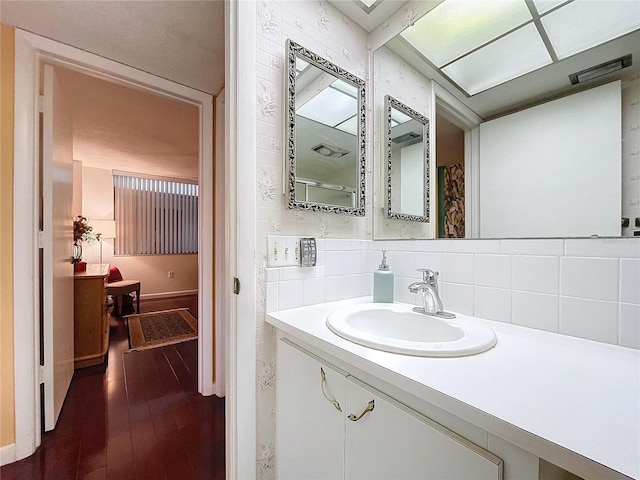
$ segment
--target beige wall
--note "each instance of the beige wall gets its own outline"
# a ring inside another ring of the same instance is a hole
[[[457,163],[464,167],[464,136],[465,132],[438,114],[436,120],[436,158],[437,166],[449,166]]]
[[[82,212],[82,162],[74,160],[73,163],[73,185],[72,208],[72,215],[74,216]]]
[[[129,279],[136,279],[141,281],[141,298],[150,295],[165,295],[198,290],[198,255],[161,255],[113,256],[113,239],[105,239],[102,243],[102,262],[118,266],[124,278]],[[82,167],[82,212],[76,212],[82,214],[89,219],[113,219],[114,205],[112,170],[89,167]],[[99,263],[100,255],[100,249],[99,244],[83,245],[83,260],[89,263]],[[169,270],[174,272],[173,279],[168,276]]]
[[[0,24],[0,59],[0,172],[0,393],[0,447],[15,444],[14,382],[13,311],[13,155],[14,77],[14,58],[15,48],[13,28]]]

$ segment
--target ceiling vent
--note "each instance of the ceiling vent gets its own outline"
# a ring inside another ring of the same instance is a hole
[[[330,145],[323,143],[321,143],[310,149],[322,155],[328,157],[339,158],[349,153],[349,151],[336,146]]]
[[[632,65],[632,55],[630,54],[604,63],[576,73],[569,75],[570,80],[573,85],[585,82],[622,69]]]
[[[400,143],[404,143],[410,140],[412,140],[420,137],[420,135],[414,132],[407,132],[407,133],[400,135],[396,137],[392,138],[392,142],[399,144]]]

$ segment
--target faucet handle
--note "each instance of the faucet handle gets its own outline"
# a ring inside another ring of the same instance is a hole
[[[427,282],[433,285],[437,283],[439,272],[424,268],[417,269],[418,272],[423,272],[423,282]]]

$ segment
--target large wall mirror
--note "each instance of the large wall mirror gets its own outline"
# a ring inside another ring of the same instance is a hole
[[[387,217],[402,220],[424,222],[429,222],[430,183],[429,158],[429,131],[427,118],[391,96],[385,95],[386,126],[387,190]]]
[[[636,218],[640,218],[640,178],[638,167],[638,147],[640,132],[634,119],[640,112],[638,97],[640,77],[640,16],[636,2],[558,1],[463,2],[458,0],[417,4],[415,9],[400,9],[384,22],[389,38],[374,51],[374,76],[375,122],[380,122],[379,135],[384,134],[383,98],[386,93],[409,105],[429,102],[425,112],[431,127],[431,211],[429,236],[408,222],[374,221],[374,238],[542,238],[640,236]],[[499,27],[500,32],[467,31],[460,27],[474,22],[482,14],[487,23]],[[501,9],[507,9],[519,20],[507,27],[507,14]],[[406,87],[409,79],[418,84],[417,76],[423,80],[419,89]],[[518,62],[531,57],[534,49],[537,60],[528,66]],[[584,18],[581,28],[574,28],[577,17]],[[589,25],[599,25],[597,37]],[[466,20],[458,14],[470,14]]]
[[[292,41],[287,40],[287,132],[288,208],[365,216],[365,82],[357,77]]]

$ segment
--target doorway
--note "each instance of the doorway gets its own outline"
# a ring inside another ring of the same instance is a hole
[[[66,68],[122,85],[192,104],[199,110],[199,176],[201,180],[199,203],[199,238],[200,252],[198,272],[199,298],[198,302],[199,318],[198,363],[199,367],[198,390],[203,395],[214,394],[213,373],[213,300],[214,296],[213,273],[214,258],[213,245],[213,107],[212,96],[86,52],[16,29],[16,77],[15,106],[15,135],[14,158],[21,159],[14,164],[14,201],[25,215],[14,215],[14,259],[21,268],[14,269],[14,305],[21,307],[21,322],[15,322],[15,346],[14,353],[20,360],[15,362],[15,375],[22,380],[15,383],[16,413],[16,458],[23,458],[31,454],[40,443],[39,374],[39,305],[40,287],[31,280],[39,277],[38,218],[37,212],[39,167],[38,163],[39,129],[37,97],[40,83],[39,66],[44,63]]]
[[[438,225],[437,238],[477,238],[479,219],[477,196],[479,186],[477,173],[479,165],[479,128],[482,118],[475,113],[449,92],[432,80],[432,119],[436,120],[432,132],[432,138],[436,136],[436,147],[431,152],[435,154],[438,175],[436,184],[438,196]],[[449,175],[448,181],[456,184],[453,189],[455,191],[448,205],[444,198],[446,194],[444,185],[447,180],[445,174]],[[447,225],[446,212],[450,209],[450,220]],[[450,164],[457,165],[455,169],[448,168]],[[440,155],[449,160],[441,160]],[[445,145],[441,148],[439,141]]]
[[[465,179],[464,162],[465,156],[464,141],[465,131],[453,122],[446,118],[436,105],[436,157],[437,179],[437,238],[465,238]]]

